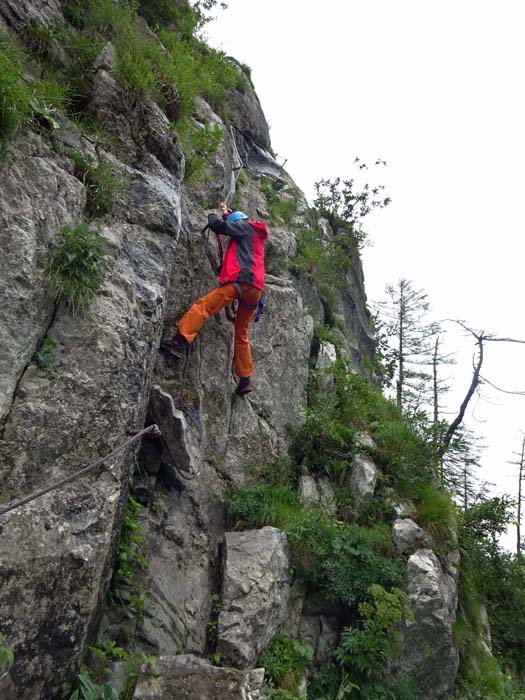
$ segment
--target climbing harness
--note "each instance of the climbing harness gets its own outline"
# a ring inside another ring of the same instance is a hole
[[[52,484],[44,489],[37,491],[30,495],[0,508],[0,516],[1,516],[26,504],[62,486],[75,480],[80,476],[89,472],[106,462],[117,454],[122,451],[147,434],[151,434],[155,436],[161,435],[158,425],[154,424],[145,428],[138,432],[126,442],[116,448],[111,452],[93,463],[79,470],[59,481]]]

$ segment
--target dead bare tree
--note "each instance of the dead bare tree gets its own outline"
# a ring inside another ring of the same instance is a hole
[[[452,439],[461,424],[470,401],[481,383],[485,382],[500,391],[504,391],[486,379],[481,374],[481,369],[483,364],[485,347],[485,343],[490,342],[508,342],[525,344],[525,341],[512,338],[501,338],[481,331],[477,331],[468,327],[463,321],[453,320],[474,337],[477,347],[477,358],[475,354],[473,361],[473,372],[470,384],[466,394],[460,406],[458,413],[454,419],[449,425],[437,452],[438,459],[441,459],[449,447]],[[505,391],[505,393],[510,393],[518,395],[525,395],[525,391]]]
[[[521,453],[515,453],[519,460],[511,463],[518,466],[518,488],[517,511],[516,525],[517,535],[516,552],[518,556],[521,554],[522,545],[521,534],[522,501],[522,486],[525,475],[525,434],[522,439],[521,449]]]

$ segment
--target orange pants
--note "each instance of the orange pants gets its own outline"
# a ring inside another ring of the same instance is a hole
[[[238,299],[237,291],[232,283],[227,283],[217,287],[213,290],[196,301],[180,321],[178,325],[178,331],[191,345],[205,320],[212,316],[225,306]],[[248,334],[249,325],[255,311],[239,304],[235,321],[235,373],[240,377],[250,377],[253,372],[253,366]],[[241,300],[247,304],[256,305],[262,295],[262,291],[246,283],[240,283],[244,292]]]

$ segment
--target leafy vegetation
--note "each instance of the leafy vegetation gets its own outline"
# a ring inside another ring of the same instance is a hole
[[[58,369],[60,365],[60,361],[56,354],[56,344],[50,337],[45,337],[42,342],[39,350],[35,352],[32,359],[40,370],[47,372],[53,372]]]
[[[290,186],[285,189],[277,189],[275,181],[269,178],[263,177],[258,184],[265,196],[269,212],[269,222],[275,224],[284,224],[290,227],[293,223],[293,219],[297,216],[299,203],[299,192]]]
[[[50,292],[57,302],[62,302],[74,313],[82,313],[86,311],[101,284],[104,272],[107,267],[105,259],[107,252],[107,241],[97,230],[93,230],[85,223],[81,223],[74,226],[64,226],[58,231],[55,247],[45,269],[46,280]]]
[[[217,123],[212,126],[195,122],[186,132],[181,139],[186,156],[185,171],[184,177],[187,182],[194,183],[198,182],[202,177],[203,172],[211,156],[217,153],[223,134],[222,130]]]
[[[119,700],[132,700],[139,672],[141,667],[144,663],[148,663],[154,669],[156,665],[156,656],[147,655],[143,652],[130,651],[119,646],[113,640],[99,639],[95,646],[90,646],[89,649],[92,660],[98,662],[99,669],[97,674],[101,679],[105,674],[109,672],[109,665],[116,661],[123,662],[126,680],[123,688],[119,694]],[[92,670],[91,675],[96,674]]]
[[[116,564],[111,584],[111,594],[113,599],[121,604],[129,618],[137,620],[142,616],[146,602],[146,598],[143,587],[137,577],[138,569],[145,568],[149,565],[142,552],[144,541],[139,515],[143,507],[129,494],[126,506],[126,510],[123,518]]]
[[[7,674],[14,663],[14,654],[12,650],[8,647],[5,644],[3,635],[0,632],[0,679],[7,675]]]
[[[263,692],[264,697],[275,700],[294,700],[298,698],[296,691],[306,670],[311,666],[313,659],[313,650],[310,644],[305,644],[294,638],[279,633],[274,639],[265,652],[259,657],[258,665],[265,668],[265,686]]]
[[[92,680],[88,669],[83,668],[77,679],[78,688],[73,693],[70,698],[70,700],[120,700],[117,693],[107,682],[100,685]]]
[[[499,547],[498,538],[512,520],[512,501],[507,497],[494,497],[481,502],[465,511],[460,532],[461,555],[460,612],[454,631],[459,648],[461,661],[456,692],[457,699],[474,700],[481,698],[492,698],[496,700],[523,700],[525,694],[517,682],[524,677],[525,669],[523,650],[525,635],[525,561],[521,555],[514,556]],[[484,625],[483,607],[485,607],[490,623],[493,655],[489,654],[483,641],[487,638],[487,630]]]
[[[362,247],[367,242],[367,235],[362,226],[363,221],[374,209],[386,207],[391,201],[389,197],[382,197],[383,185],[373,187],[366,183],[359,190],[355,178],[344,180],[338,177],[333,180],[323,179],[315,183],[316,195],[314,206],[322,216],[326,217],[335,233],[340,233],[348,239],[349,244],[358,248]],[[369,169],[366,164],[356,158],[354,162],[358,165],[359,170]],[[387,164],[379,158],[374,165],[383,166]]]

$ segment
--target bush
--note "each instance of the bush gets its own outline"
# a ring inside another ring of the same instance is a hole
[[[74,313],[82,313],[86,311],[101,284],[104,272],[107,267],[105,259],[107,252],[107,240],[99,234],[99,230],[92,230],[85,222],[74,226],[64,226],[58,232],[56,246],[52,255],[45,268],[45,276],[50,293],[54,296],[57,302],[62,302]]]
[[[24,52],[13,44],[11,40],[4,35],[0,34],[0,154],[5,151],[7,145],[24,123],[29,120],[31,113],[31,100],[32,92],[30,87],[23,79],[24,66],[26,58]]]
[[[330,601],[351,606],[362,601],[370,584],[377,583],[389,589],[402,583],[404,570],[401,564],[390,558],[392,546],[388,527],[365,528],[355,524],[348,524],[329,519],[317,508],[301,508],[298,495],[288,487],[260,484],[250,488],[236,488],[229,493],[227,505],[229,521],[237,524],[241,521],[246,527],[276,526],[288,535],[292,563],[303,578],[318,587]]]
[[[379,585],[371,585],[367,592],[367,599],[359,605],[359,619],[358,626],[345,628],[342,633],[339,644],[331,659],[314,677],[309,689],[309,697],[313,699],[332,700],[350,696],[360,700],[417,700],[415,689],[409,676],[403,673],[387,676],[387,670],[391,661],[396,657],[400,646],[397,630],[403,621],[413,618],[408,606],[409,602],[408,595],[394,587],[390,593]]]
[[[260,188],[265,196],[269,211],[269,217],[270,223],[291,225],[298,211],[299,192],[294,188],[288,188],[285,190],[277,190],[274,181],[268,178],[263,177],[260,181]]]
[[[280,634],[274,638],[266,651],[259,657],[258,666],[265,668],[265,681],[272,688],[280,688],[291,691],[295,690],[299,684],[306,669],[311,666],[313,659],[313,650],[310,644],[305,644],[294,638]]]
[[[84,667],[78,677],[77,683],[79,687],[73,693],[70,698],[70,700],[118,700],[118,694],[110,685],[106,683],[99,685],[91,679],[89,671]]]

